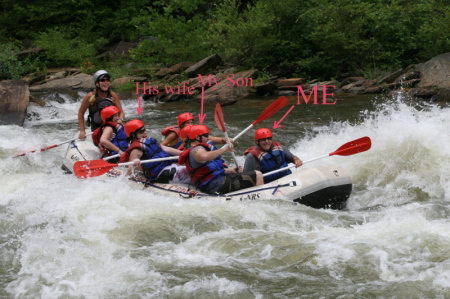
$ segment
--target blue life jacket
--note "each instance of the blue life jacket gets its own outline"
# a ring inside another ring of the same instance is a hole
[[[260,169],[263,174],[268,172],[288,166],[282,146],[279,142],[272,142],[272,146],[270,152],[263,151],[257,146],[253,146],[245,151],[245,154],[251,153],[254,156],[260,161]],[[288,175],[292,173],[289,169],[283,171],[269,175],[264,177],[264,183],[268,183],[284,176]]]
[[[162,149],[160,143],[156,139],[149,137],[151,138],[142,138],[132,143],[130,147],[126,152],[126,154],[121,157],[121,161],[124,160],[122,157],[126,156],[128,158],[132,150],[138,148],[142,150],[143,154],[141,160],[155,159],[169,157],[170,155]],[[161,171],[167,166],[171,165],[174,161],[159,161],[157,162],[151,162],[143,163],[142,166],[144,172],[151,181],[155,181]]]

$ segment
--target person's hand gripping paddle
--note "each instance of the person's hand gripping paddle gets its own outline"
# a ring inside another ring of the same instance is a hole
[[[363,137],[346,143],[340,147],[335,151],[325,155],[308,160],[302,163],[305,164],[316,160],[335,155],[348,156],[363,152],[369,150],[371,147],[371,139],[368,137]],[[263,177],[279,172],[295,167],[295,165],[291,165],[278,169],[263,174]]]

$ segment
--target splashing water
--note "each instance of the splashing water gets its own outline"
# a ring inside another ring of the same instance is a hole
[[[331,121],[325,118],[312,124],[305,120],[306,108],[294,110],[293,120],[285,130],[297,130],[301,135],[283,139],[296,155],[306,160],[334,151],[344,143],[365,136],[372,138],[372,149],[350,157],[333,156],[307,165],[338,164],[352,175],[354,190],[345,211],[317,210],[283,201],[220,202],[196,199],[175,199],[154,195],[150,191],[133,189],[122,179],[113,183],[95,178],[83,180],[63,173],[60,168],[66,146],[12,159],[20,151],[40,148],[69,139],[77,132],[76,115],[79,102],[66,101],[59,104],[55,122],[47,113],[55,106],[43,108],[45,118],[27,121],[24,128],[13,126],[0,126],[0,169],[0,259],[1,297],[28,298],[340,298],[446,298],[450,291],[449,176],[450,133],[448,129],[450,109],[411,100],[400,95],[392,99],[383,98],[370,101],[349,118],[346,111],[336,111]],[[154,135],[162,128],[172,123],[179,111],[164,108],[164,104],[147,105],[143,117]],[[227,119],[231,137],[248,125],[248,117],[240,122]],[[123,101],[128,118],[136,117],[134,100]],[[257,118],[260,109],[250,116]],[[238,153],[238,160],[243,161],[243,155]]]

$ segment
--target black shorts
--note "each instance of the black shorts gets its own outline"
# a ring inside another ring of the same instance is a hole
[[[221,186],[217,189],[216,194],[224,194],[243,189],[255,186],[256,184],[256,171],[248,171],[246,172],[225,174],[225,178]]]

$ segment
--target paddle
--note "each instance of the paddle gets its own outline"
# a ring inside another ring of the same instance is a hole
[[[255,125],[260,122],[269,118],[275,114],[277,112],[287,105],[288,101],[287,97],[283,96],[281,96],[276,100],[269,105],[260,115],[256,120],[240,133],[233,139],[235,141],[241,136],[249,130]]]
[[[318,157],[302,162],[304,164],[320,159],[330,156],[336,155],[345,156],[353,155],[362,152],[369,150],[371,147],[371,139],[368,137],[363,137],[346,143],[340,147],[335,151],[331,153]],[[263,174],[263,177],[279,172],[295,167],[295,165],[291,165],[269,172]]]
[[[231,148],[231,144],[229,139],[225,125],[224,118],[220,103],[218,103],[217,102],[214,116],[214,120],[218,128],[223,132],[226,139],[226,142],[229,148]],[[235,163],[236,167],[240,167],[238,163],[235,155],[234,152],[231,152],[232,157]]]
[[[95,160],[79,161],[74,164],[73,171],[75,175],[79,178],[86,178],[98,176],[104,174],[114,167],[130,165],[134,164],[134,162],[130,162],[114,164],[106,162],[102,159],[98,159],[100,160]],[[177,156],[170,156],[172,157],[158,158],[156,159],[142,160],[141,163],[155,162],[173,160],[180,158]]]
[[[117,154],[103,158],[104,161],[106,161],[116,158],[120,156],[119,154]]]
[[[43,148],[39,150],[40,152],[48,150],[59,146],[64,144],[69,143],[80,139],[78,138],[73,138],[73,139],[62,142],[63,143],[53,145]],[[24,156],[28,153],[33,153],[37,151],[38,150],[32,150],[34,151],[30,151],[15,155],[14,157]],[[85,135],[88,136],[92,134],[93,133],[90,133],[88,134]]]

